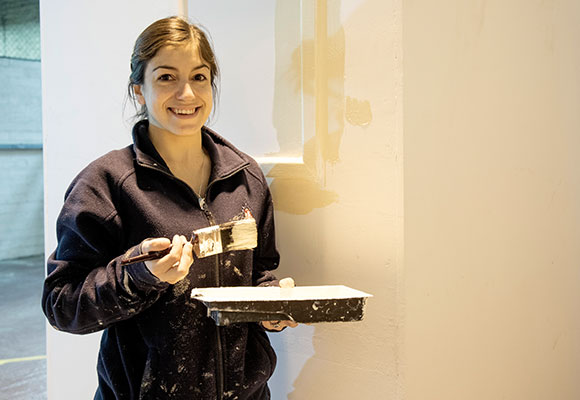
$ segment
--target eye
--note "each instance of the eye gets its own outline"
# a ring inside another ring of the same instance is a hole
[[[168,81],[173,80],[173,77],[169,74],[163,74],[158,77],[159,82],[160,81]]]
[[[201,74],[196,74],[193,78],[194,80],[199,81],[206,81],[208,79],[205,75],[200,73]]]

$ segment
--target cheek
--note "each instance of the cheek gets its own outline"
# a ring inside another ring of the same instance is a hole
[[[213,91],[210,86],[210,88],[204,93],[204,96],[206,100],[207,105],[210,107],[210,110],[213,106]]]

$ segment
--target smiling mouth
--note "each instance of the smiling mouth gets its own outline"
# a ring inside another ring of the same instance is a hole
[[[182,115],[184,116],[189,115],[193,115],[201,108],[199,107],[194,107],[192,108],[169,108],[169,110],[173,113],[177,115]]]

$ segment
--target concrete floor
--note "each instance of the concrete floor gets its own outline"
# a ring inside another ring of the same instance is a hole
[[[35,400],[46,399],[46,367],[45,320],[40,305],[41,294],[44,277],[44,260],[43,256],[13,260],[0,260],[0,331],[0,399],[21,400]]]

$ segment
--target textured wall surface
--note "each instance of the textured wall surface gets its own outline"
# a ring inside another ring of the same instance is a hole
[[[41,147],[42,137],[41,80],[40,61],[0,58],[0,74],[2,81],[0,88],[0,169],[1,173],[0,183],[0,259],[9,259],[41,254],[44,250],[43,231],[43,193],[42,152]]]
[[[41,78],[41,67],[39,61],[4,58],[0,58],[0,73],[2,77],[2,85],[0,85],[0,145],[17,144],[37,145],[41,144],[42,136]]]
[[[580,87],[580,3],[576,1],[505,1],[416,0],[403,2],[404,28],[405,267],[406,331],[404,355],[406,399],[488,400],[493,399],[539,400],[548,399],[571,400],[580,398],[580,247],[577,242],[580,237]]]
[[[0,57],[35,60],[40,60],[40,33],[39,0],[0,0]]]
[[[0,74],[2,81],[0,88],[0,167],[1,173],[0,183],[0,259],[9,259],[42,254],[44,250],[43,231],[42,115],[41,96],[40,38],[39,9],[38,0],[0,0]]]

